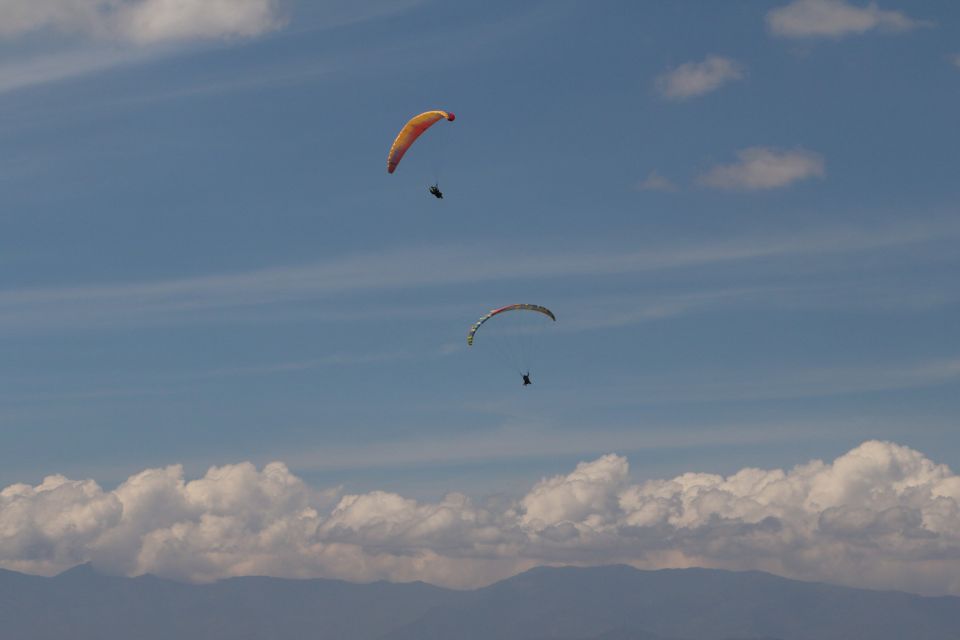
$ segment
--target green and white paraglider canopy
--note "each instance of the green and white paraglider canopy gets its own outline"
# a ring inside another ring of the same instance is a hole
[[[536,354],[536,335],[544,326],[544,317],[556,322],[555,314],[548,308],[534,304],[521,303],[509,305],[490,311],[473,324],[467,334],[467,344],[472,348],[477,340],[477,335],[480,328],[486,326],[479,341],[489,347],[498,360],[508,365],[510,369],[525,376],[525,382],[529,384],[526,374],[530,374],[530,369]],[[491,325],[486,324],[492,320]]]

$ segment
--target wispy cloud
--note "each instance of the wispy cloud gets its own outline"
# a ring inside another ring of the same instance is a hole
[[[882,9],[874,2],[861,6],[852,4],[844,0],[795,0],[787,5],[773,9],[766,16],[767,26],[770,32],[777,36],[791,38],[814,38],[818,37],[839,38],[848,35],[858,35],[873,31],[901,32],[932,25],[930,22],[911,18],[900,12]]]
[[[637,185],[637,189],[643,191],[657,191],[674,192],[678,190],[677,186],[671,181],[656,171],[651,171],[646,178]]]
[[[324,367],[376,364],[405,359],[435,357],[451,353],[441,349],[433,352],[398,350],[374,353],[337,353],[322,357],[313,359],[220,368],[213,370],[199,373],[191,377],[206,378],[216,378],[240,376],[255,376],[288,373],[302,372]]]
[[[140,63],[156,57],[156,52],[123,48],[99,48],[47,54],[0,63],[0,93],[81,76],[113,68]]]
[[[831,229],[820,232],[779,236],[740,236],[708,243],[614,251],[566,250],[509,252],[510,260],[490,260],[489,250],[463,246],[386,251],[376,254],[348,255],[322,263],[270,268],[229,274],[207,275],[160,281],[0,290],[0,330],[11,331],[115,326],[127,324],[146,325],[188,321],[216,309],[236,309],[390,289],[397,290],[500,281],[625,274],[738,263],[754,260],[773,260],[800,255],[829,255],[906,245],[940,238],[957,230],[940,226],[911,228]]]
[[[629,326],[694,314],[704,311],[735,308],[740,311],[751,309],[790,311],[815,309],[925,312],[960,303],[960,293],[947,283],[934,284],[928,289],[914,283],[892,282],[887,274],[881,273],[872,279],[865,278],[861,272],[852,278],[832,273],[829,278],[817,278],[814,282],[783,284],[775,280],[773,284],[715,288],[627,295],[553,297],[551,304],[564,309],[562,322],[553,327],[552,332],[578,332]],[[791,280],[795,280],[797,272],[791,268]]]
[[[0,6],[4,19],[0,25],[0,36],[13,37],[36,31],[49,30],[98,40],[150,44],[181,40],[256,36],[277,28],[283,24],[278,0],[45,0],[3,0]]]
[[[9,47],[6,59],[0,67],[0,93],[90,74],[118,67],[141,63],[174,53],[180,43],[196,43],[213,40],[253,38],[278,29],[286,23],[277,0],[42,0],[0,0],[0,38],[15,42],[20,37],[39,32],[52,32],[61,36],[45,48],[34,46],[20,54],[14,46]]]
[[[728,190],[741,190],[748,191],[780,188],[811,177],[822,177],[826,174],[823,157],[816,153],[804,150],[780,150],[763,147],[751,147],[737,152],[738,162],[714,167],[698,178],[699,183],[705,186]]]
[[[0,40],[10,41],[5,60],[0,67],[0,93],[155,60],[202,47],[205,43],[242,42],[261,37],[284,28],[292,21],[294,12],[281,0],[42,0],[0,0]],[[325,30],[376,19],[409,10],[423,4],[424,0],[371,1],[358,3],[341,0],[324,2],[322,10],[312,12],[309,30]],[[18,53],[17,40],[37,34],[57,34],[46,48],[35,43]],[[277,72],[266,77],[242,79],[226,83],[227,88],[277,82]],[[316,74],[316,62],[308,69],[279,71],[281,79]],[[321,65],[328,70],[332,65],[331,60],[324,60]],[[207,83],[197,91],[215,91]],[[225,85],[218,78],[217,87]]]
[[[719,426],[715,423],[685,426],[644,424],[640,430],[635,423],[625,427],[595,426],[588,430],[559,424],[540,425],[527,416],[510,419],[497,428],[468,433],[434,434],[427,438],[347,444],[333,444],[320,448],[285,452],[282,457],[289,465],[303,472],[324,472],[334,470],[388,470],[433,465],[495,463],[563,457],[593,455],[611,450],[628,452],[661,451],[668,449],[699,449],[704,447],[793,442],[799,440],[796,429],[801,429],[808,439],[835,433],[833,428],[820,425],[794,423],[776,426],[769,424]]]
[[[744,75],[742,67],[732,59],[719,56],[711,55],[701,62],[691,62],[683,64],[657,78],[656,87],[663,97],[672,100],[685,100],[712,92],[733,81],[742,79]]]
[[[0,11],[4,18],[0,25],[0,36],[11,37],[38,30],[49,29],[62,32],[84,32],[96,35],[106,15],[114,10],[118,4],[118,0],[48,0],[39,3],[34,0],[1,0]]]
[[[841,363],[814,368],[754,368],[749,372],[723,371],[700,367],[693,371],[659,372],[655,375],[619,377],[592,393],[590,402],[602,407],[725,402],[749,402],[780,399],[825,397],[929,387],[960,382],[960,358],[941,358],[922,361],[876,363],[862,368]],[[875,289],[859,280],[798,286],[760,286],[720,289],[715,288],[670,294],[620,295],[551,298],[551,306],[562,311],[562,322],[550,326],[550,335],[608,330],[664,321],[673,318],[727,309],[741,312],[834,307],[841,304],[845,310],[860,305],[882,306],[899,311],[905,307],[956,304],[960,299],[956,293],[947,299],[934,298],[912,286]],[[402,361],[437,360],[465,350],[465,342],[461,339],[416,350],[398,349],[368,352],[337,352],[311,358],[239,363],[191,373],[175,372],[130,380],[119,377],[92,384],[89,380],[77,381],[75,390],[28,392],[8,390],[0,395],[0,400],[7,405],[43,407],[64,403],[79,404],[100,399],[193,393],[197,381],[227,378],[312,375],[318,370],[334,367],[360,367]],[[307,315],[312,321],[352,322],[391,319],[392,323],[415,317],[443,318],[453,322],[471,317],[476,305],[466,304],[419,304],[411,306],[364,306],[344,315]],[[550,397],[551,407],[562,407],[567,399],[561,395]],[[511,397],[500,398],[494,403],[500,412],[510,405]],[[17,375],[17,382],[31,382]],[[586,401],[578,397],[577,407]]]
[[[509,393],[489,397],[481,404],[466,403],[465,407],[473,411],[499,416],[523,431],[541,415],[552,412],[557,417],[567,410],[583,414],[592,410],[604,413],[616,409],[634,412],[637,408],[682,407],[685,412],[693,407],[725,406],[729,408],[763,404],[772,400],[785,401],[838,398],[942,387],[953,389],[960,385],[960,353],[949,356],[920,360],[879,362],[869,365],[834,362],[810,367],[759,365],[747,371],[730,368],[705,366],[672,370],[658,370],[640,375],[617,376],[592,389],[588,397],[572,397],[568,391],[539,389],[538,394],[547,412]],[[616,428],[608,423],[595,426],[597,443],[618,437],[620,450],[642,450],[647,445],[659,447],[694,447],[714,443],[711,434],[698,446],[699,426],[690,424],[677,434],[654,424],[644,424],[642,436],[633,433],[630,428]],[[769,425],[754,428],[744,424],[724,424],[722,432],[738,442],[754,443],[782,441],[791,437]],[[581,455],[596,452],[588,436],[576,441],[567,440],[563,446],[574,447],[572,451],[555,451],[556,455],[571,453]],[[811,422],[801,428],[808,437],[829,439],[837,435],[831,428]],[[897,434],[899,427],[871,420],[863,435]],[[529,449],[519,443],[514,453],[519,456],[536,456],[536,445],[532,438]],[[555,417],[549,428],[555,430],[577,427],[564,418]],[[472,444],[459,453],[447,451],[452,459],[485,450]],[[784,429],[792,434],[798,425],[792,424]],[[855,404],[861,412],[866,404]]]
[[[281,27],[285,21],[280,15],[279,0],[141,0],[122,7],[116,17],[117,29],[121,36],[140,44],[150,44],[178,40],[235,37],[254,37]]]
[[[657,375],[633,380],[633,401],[644,404],[706,402],[728,402],[779,399],[825,397],[920,388],[960,382],[960,356],[909,362],[878,363],[868,366],[835,365],[805,368],[775,369],[756,367],[746,372],[725,370],[688,372],[675,376],[661,373]]]

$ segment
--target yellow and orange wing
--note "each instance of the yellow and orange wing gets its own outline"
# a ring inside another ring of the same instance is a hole
[[[388,154],[387,165],[388,173],[393,173],[404,155],[412,144],[429,128],[437,122],[444,119],[452,122],[455,118],[454,113],[438,110],[433,110],[422,113],[410,119],[401,130],[394,141]]]

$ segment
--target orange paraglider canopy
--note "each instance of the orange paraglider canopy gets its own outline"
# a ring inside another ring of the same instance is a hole
[[[420,114],[410,119],[401,130],[394,141],[388,154],[387,165],[388,173],[392,174],[408,149],[426,130],[442,119],[454,122],[455,114],[439,110],[432,110]]]

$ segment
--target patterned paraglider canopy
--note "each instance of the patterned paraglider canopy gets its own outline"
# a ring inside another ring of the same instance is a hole
[[[546,315],[552,320],[556,320],[555,315],[547,308],[539,305],[519,303],[492,310],[477,321],[470,329],[467,336],[467,342],[468,346],[472,346],[474,341],[474,337],[478,329],[485,323],[492,318],[502,313],[517,310],[524,310],[537,312]]]

